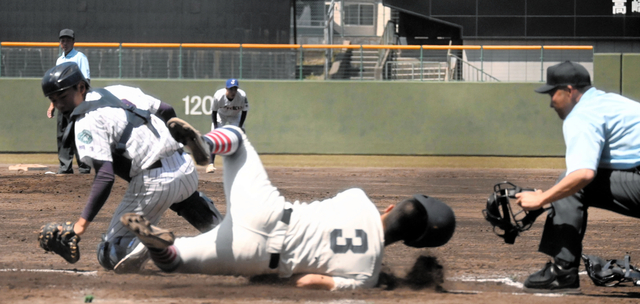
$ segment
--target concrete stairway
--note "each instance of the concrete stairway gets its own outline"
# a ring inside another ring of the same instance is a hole
[[[447,66],[446,62],[423,62],[421,67],[420,59],[414,58],[399,57],[392,61],[385,62],[385,70],[382,71],[387,75],[390,75],[392,80],[422,80],[445,81],[447,76]]]
[[[352,53],[350,62],[351,68],[352,73],[350,79],[355,80],[374,80],[374,70],[376,65],[379,58],[379,54],[378,50],[368,50],[354,49]],[[360,75],[360,70],[362,64],[362,75]]]

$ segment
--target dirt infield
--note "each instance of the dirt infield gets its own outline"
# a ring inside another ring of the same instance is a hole
[[[72,266],[58,256],[44,253],[38,246],[36,240],[39,227],[46,222],[77,219],[88,196],[93,175],[74,175],[58,176],[35,172],[8,171],[8,164],[0,167],[0,303],[82,303],[88,294],[94,297],[93,303],[251,303],[264,302],[287,303],[309,302],[314,303],[460,303],[465,302],[490,303],[586,303],[636,303],[640,294],[640,287],[595,287],[586,275],[581,275],[582,295],[546,295],[526,293],[521,285],[528,275],[542,267],[547,260],[546,256],[536,252],[543,221],[539,221],[512,245],[507,245],[494,235],[481,213],[494,184],[505,179],[522,186],[547,189],[562,171],[556,169],[372,168],[339,168],[267,167],[273,183],[288,200],[311,201],[330,197],[352,186],[364,189],[380,210],[415,193],[422,193],[440,198],[454,209],[457,217],[457,229],[452,240],[443,247],[419,251],[396,243],[385,250],[384,264],[398,277],[404,277],[419,255],[434,256],[444,268],[444,282],[440,287],[417,290],[401,286],[391,290],[377,288],[370,290],[333,292],[300,290],[276,280],[251,280],[242,277],[164,274],[149,262],[142,274],[118,275],[101,269],[96,259],[96,246],[128,184],[121,180],[117,180],[110,198],[80,243],[82,259]],[[618,258],[627,253],[631,255],[632,264],[640,264],[638,220],[592,208],[584,244],[585,252],[607,258]],[[221,212],[225,213],[222,185],[222,169],[214,174],[208,174],[200,167],[200,189],[217,203]],[[169,210],[159,225],[171,229],[179,236],[195,235],[197,231]]]

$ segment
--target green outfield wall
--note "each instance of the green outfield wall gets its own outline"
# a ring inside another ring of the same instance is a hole
[[[637,101],[640,101],[640,54],[622,54],[622,74],[622,94]]]
[[[564,146],[561,131],[561,121],[549,106],[549,96],[532,92],[540,83],[466,83],[444,82],[385,82],[275,81],[241,80],[241,86],[248,94],[250,105],[246,126],[247,135],[260,153],[438,155],[563,156]],[[46,118],[47,100],[42,96],[39,79],[15,79],[1,78],[0,83],[0,152],[56,152],[56,120]],[[209,109],[214,91],[223,86],[223,80],[183,80],[95,79],[91,84],[97,87],[118,84],[140,87],[144,91],[174,106],[179,116],[191,122],[202,131],[209,131],[211,124]],[[626,94],[638,96],[638,73],[633,73],[627,64],[639,65],[640,56],[621,56],[609,55],[594,60],[594,84],[602,83],[609,91],[615,91],[616,86]],[[622,75],[617,80],[608,75]]]
[[[561,132],[561,122],[550,108],[548,96],[532,93],[537,84],[493,83],[345,82],[255,81],[243,80],[240,87],[248,93],[250,108],[246,124],[247,134],[258,151],[264,153],[374,154],[454,155],[562,155],[564,149]],[[3,131],[0,140],[0,151],[56,152],[55,132],[56,120],[46,118],[47,100],[42,96],[39,79],[1,79],[0,84],[0,124]],[[223,85],[223,81],[155,80],[94,80],[91,85],[100,87],[112,84],[121,84],[139,87],[144,91],[174,106],[179,116],[191,122],[199,129],[208,131],[211,124],[209,108],[214,90]]]
[[[618,53],[609,53],[605,54],[599,54],[594,57],[594,63],[593,82],[597,87],[599,89],[608,92],[612,92],[620,94],[622,83],[622,73],[621,69],[622,65],[622,54]]]

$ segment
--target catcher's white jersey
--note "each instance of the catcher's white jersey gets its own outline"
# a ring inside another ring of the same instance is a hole
[[[133,129],[130,137],[126,144],[124,156],[131,159],[130,180],[128,189],[116,210],[107,231],[105,240],[111,242],[112,246],[127,247],[135,236],[120,221],[121,215],[131,212],[142,214],[152,223],[158,223],[162,215],[172,204],[186,199],[197,190],[198,176],[191,157],[181,151],[182,145],[175,141],[162,120],[155,115],[151,115],[151,122],[159,134],[158,138],[146,124]],[[93,160],[108,161],[113,162],[113,154],[123,132],[128,123],[125,110],[120,108],[103,107],[87,113],[76,119],[74,130],[78,154],[82,161],[93,166]],[[157,111],[160,101],[143,93],[139,89],[122,86],[113,86],[105,88],[120,99],[127,100],[140,109],[149,109],[151,113]],[[101,99],[101,93],[91,91],[86,94],[85,103]],[[160,159],[162,167],[148,168]],[[114,162],[114,166],[123,165]]]
[[[77,150],[82,162],[92,165],[92,160],[113,161],[112,154],[124,130],[128,123],[125,109],[104,107],[87,113],[77,119],[75,123],[75,130]],[[170,156],[183,146],[175,141],[161,119],[152,114],[152,123],[160,136],[156,137],[150,128],[144,125],[133,129],[131,136],[127,143],[125,157],[132,159],[131,165],[130,176],[138,175],[142,170],[147,168],[160,159]],[[127,95],[119,92],[120,96],[115,95],[119,98],[128,100],[137,106],[140,104],[143,109],[147,103],[136,94]],[[100,93],[91,91],[86,95],[85,103],[101,99]]]
[[[283,278],[298,273],[312,273],[333,276],[337,288],[373,287],[378,280],[384,244],[384,236],[379,212],[361,189],[347,190],[330,199],[309,204],[296,202],[292,204],[286,202],[275,187],[271,184],[257,153],[243,133],[243,142],[235,153],[224,157],[224,188],[227,201],[227,214],[219,226],[208,232],[195,237],[176,239],[175,245],[182,261],[176,272],[240,275],[255,275],[269,273],[279,273]],[[289,225],[285,227],[284,242],[274,242],[277,229],[285,207],[293,209]],[[279,268],[270,270],[269,265],[272,254],[266,250],[273,247],[280,250]]]
[[[242,90],[238,88],[236,96],[230,102],[226,96],[226,89],[220,89],[214,93],[211,110],[217,112],[217,117],[218,127],[229,125],[239,126],[242,111],[249,111],[249,105],[246,93]]]
[[[148,95],[144,93],[138,88],[120,85],[115,85],[111,86],[103,87],[119,99],[128,101],[134,104],[138,108],[144,110],[148,110],[151,114],[155,114],[160,106],[161,102],[160,100],[154,97]]]

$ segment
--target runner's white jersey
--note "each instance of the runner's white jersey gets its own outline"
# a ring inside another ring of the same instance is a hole
[[[186,273],[241,275],[278,274],[282,277],[289,277],[294,274],[318,274],[332,276],[336,289],[349,289],[375,286],[378,280],[383,253],[384,236],[380,214],[375,206],[361,189],[349,189],[330,199],[310,203],[289,203],[271,183],[257,153],[245,135],[235,127],[226,127],[226,132],[242,134],[242,142],[235,153],[224,156],[224,189],[227,202],[227,214],[221,223],[211,231],[196,236],[175,239],[174,245],[182,262],[175,271]]]
[[[345,191],[330,199],[309,204],[296,202],[291,213],[291,219],[285,238],[283,251],[280,260],[279,268],[280,276],[287,277],[297,273],[314,273],[332,276],[338,289],[364,288],[374,287],[378,280],[383,255],[384,243],[384,235],[379,211],[362,190],[354,188]]]
[[[103,107],[82,115],[76,120],[74,128],[78,153],[82,161],[93,166],[92,160],[113,161],[112,155],[123,132],[128,123],[125,110],[120,108]],[[151,115],[151,121],[160,136],[156,136],[148,126],[144,124],[132,130],[131,136],[127,142],[124,156],[131,159],[130,176],[135,176],[158,160],[170,156],[182,147],[170,134],[163,121],[155,115]],[[126,99],[137,106],[144,99],[136,94],[121,94],[118,98]],[[84,102],[91,102],[101,99],[101,93],[89,91]]]
[[[121,85],[114,85],[112,86],[103,87],[110,92],[118,98],[122,100],[126,100],[134,104],[138,108],[144,110],[148,110],[152,114],[156,114],[160,106],[161,101],[154,97],[148,95],[143,92],[138,88]]]
[[[219,127],[230,124],[232,125],[239,126],[242,111],[249,111],[249,105],[246,93],[242,90],[238,88],[236,95],[232,101],[229,101],[226,95],[226,89],[221,89],[215,92],[211,110],[213,111],[217,111],[218,115],[217,120],[220,124]]]

